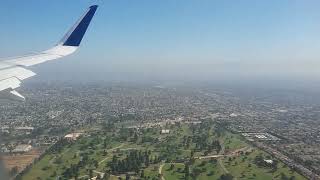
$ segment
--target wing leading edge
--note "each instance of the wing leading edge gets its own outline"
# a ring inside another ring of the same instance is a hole
[[[66,56],[75,52],[79,46],[90,23],[97,9],[98,5],[93,5],[85,12],[75,24],[64,36],[57,45],[52,48],[42,52],[30,55],[12,58],[0,62],[0,97],[9,97],[13,96],[21,100],[26,99],[14,89],[20,87],[21,81],[28,78],[36,75],[37,74],[24,68],[26,67],[42,63],[47,61],[57,59]]]

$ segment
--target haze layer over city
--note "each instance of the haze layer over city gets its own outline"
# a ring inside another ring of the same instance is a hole
[[[183,80],[187,79],[198,80],[221,80],[226,78],[247,80],[259,78],[291,80],[297,79],[308,80],[315,80],[319,79],[318,65],[320,41],[318,20],[320,16],[318,1],[267,1],[263,2],[241,1],[234,2],[230,1],[174,1],[142,1],[138,2],[126,1],[102,1],[91,28],[89,28],[90,38],[84,38],[85,48],[66,60],[56,61],[36,67],[37,71],[41,76],[35,77],[45,81],[49,79],[60,80],[129,80],[128,76],[136,80]],[[1,57],[9,57],[41,50],[54,44],[77,18],[77,14],[81,14],[83,9],[87,8],[92,2],[81,1],[76,3],[61,1],[50,2],[38,1],[21,2],[17,1],[2,1],[1,12],[1,27],[2,41],[0,47]]]
[[[37,75],[22,82],[18,91],[26,100],[0,99],[0,148],[5,167],[11,179],[160,179],[164,180],[187,179],[320,179],[320,94],[319,90],[320,46],[320,14],[318,1],[297,1],[285,0],[253,1],[249,0],[233,1],[182,0],[140,1],[44,1],[35,0],[29,1],[5,0],[0,3],[0,19],[1,27],[0,58],[39,52],[54,45],[87,8],[95,4],[99,6],[78,50],[72,55],[28,68]]]

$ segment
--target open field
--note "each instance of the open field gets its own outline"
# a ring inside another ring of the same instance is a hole
[[[166,179],[183,179],[184,177],[184,171],[185,165],[181,163],[171,163],[169,164],[165,164],[163,168],[163,177]]]
[[[15,167],[18,167],[18,171],[20,171],[26,167],[27,165],[31,164],[34,160],[35,159],[39,157],[41,153],[41,150],[36,148],[31,151],[26,153],[18,154],[11,154],[13,155],[7,154],[2,157],[5,165],[8,170],[9,170]]]
[[[289,177],[293,176],[297,179],[306,179],[292,170],[279,161],[275,170],[268,167],[258,167],[255,163],[256,156],[261,155],[266,158],[272,158],[266,153],[249,145],[237,134],[233,134],[222,128],[218,127],[212,122],[206,122],[206,124],[195,125],[189,124],[166,125],[166,127],[158,128],[138,129],[116,128],[111,129],[103,128],[100,130],[90,131],[76,141],[72,142],[61,142],[61,144],[47,154],[21,178],[25,180],[42,179],[55,179],[60,176],[67,179],[97,177],[105,174],[111,179],[116,179],[120,177],[124,179],[129,175],[131,178],[173,180],[178,179],[218,179],[223,175],[230,173],[235,179],[279,179],[283,176]],[[167,129],[171,131],[166,134],[161,134],[161,129]]]
[[[281,162],[278,162],[277,169],[278,170],[274,171],[273,172],[271,168],[262,168],[257,166],[254,162],[255,157],[259,154],[269,158],[265,158],[268,159],[270,158],[267,153],[257,149],[253,149],[253,151],[249,153],[242,155],[238,156],[234,156],[230,158],[227,157],[223,158],[223,162],[225,166],[228,170],[235,178],[240,179],[256,179],[258,176],[260,180],[277,179],[281,179],[281,173],[283,173],[286,177],[290,178],[293,177],[296,179],[305,179],[304,177],[297,173],[293,171],[292,171]]]

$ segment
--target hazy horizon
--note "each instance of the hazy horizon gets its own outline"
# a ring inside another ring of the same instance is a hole
[[[197,81],[209,82],[214,81],[237,81],[242,82],[278,81],[307,82],[311,84],[318,81],[320,74],[318,70],[320,66],[320,38],[318,34],[320,27],[320,13],[317,8],[320,4],[318,1],[244,1],[169,1],[141,1],[137,2],[127,1],[111,1],[105,2],[97,1],[100,6],[95,18],[84,39],[82,46],[76,54],[60,60],[38,65],[32,68],[38,75],[30,81],[81,81],[85,82],[96,81]],[[0,16],[2,40],[0,44],[0,57],[21,55],[31,52],[43,50],[52,46],[59,40],[66,30],[93,1],[76,3],[63,1],[46,2],[40,1],[31,1],[23,2],[15,0],[2,1]]]

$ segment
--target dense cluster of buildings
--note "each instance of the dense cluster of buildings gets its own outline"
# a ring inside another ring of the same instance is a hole
[[[11,149],[6,146],[2,148],[2,152],[5,153],[24,153],[28,152],[32,150],[32,146],[29,144],[20,144],[18,145],[11,148],[13,149]]]
[[[242,137],[243,136],[249,141],[256,141],[254,140],[261,141],[278,141],[281,139],[277,137],[268,133],[252,132],[248,132],[246,133],[242,133]]]
[[[312,159],[309,168],[320,174],[320,125],[319,120],[320,102],[303,102],[304,98],[297,98],[298,94],[293,94],[289,91],[284,95],[278,95],[269,91],[265,92],[244,93],[240,90],[216,90],[210,87],[201,88],[197,87],[182,87],[166,88],[162,86],[136,85],[112,85],[108,86],[98,85],[68,85],[64,84],[52,85],[40,84],[29,89],[25,88],[25,93],[28,99],[25,103],[13,102],[0,102],[0,121],[1,133],[5,135],[16,131],[19,138],[5,139],[16,144],[21,144],[26,139],[30,141],[29,145],[36,146],[54,143],[59,138],[77,127],[109,121],[120,122],[127,122],[129,127],[139,127],[157,125],[161,126],[168,123],[181,121],[194,123],[209,120],[219,121],[227,124],[231,130],[241,133],[247,140],[261,142],[267,147],[284,154],[289,158],[302,163]],[[77,135],[67,135],[66,138],[75,139]]]

